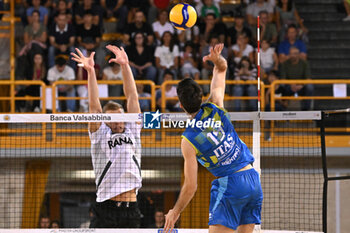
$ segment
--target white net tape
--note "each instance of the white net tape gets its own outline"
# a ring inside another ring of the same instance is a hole
[[[164,233],[163,229],[19,229],[14,229],[10,230],[6,229],[0,229],[1,233],[16,233],[14,232],[23,233]],[[255,233],[287,233],[323,233],[321,232],[298,231],[292,231],[270,230],[264,230],[258,231],[260,230],[252,232]],[[175,229],[170,233],[208,233],[208,229]]]
[[[145,114],[157,114],[150,112],[140,114],[131,113],[117,114],[0,114],[0,123],[52,123],[93,122],[113,122],[117,121],[128,122],[133,122],[140,121],[144,119]],[[294,112],[243,112],[237,113],[231,112],[229,113],[231,120],[236,121],[261,120],[321,120],[321,111],[296,111]],[[185,120],[189,118],[188,114],[182,113],[159,113],[162,119],[169,120]]]

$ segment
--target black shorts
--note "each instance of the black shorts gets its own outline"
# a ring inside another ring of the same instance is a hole
[[[141,223],[141,217],[142,215],[138,207],[137,202],[119,202],[108,200],[107,201],[95,203],[92,208],[93,216],[90,224],[90,228],[139,228]]]

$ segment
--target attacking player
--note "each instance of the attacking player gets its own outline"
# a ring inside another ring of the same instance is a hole
[[[119,122],[107,123],[93,122],[89,124],[89,133],[91,141],[91,150],[93,166],[96,178],[97,194],[97,201],[93,208],[93,218],[89,228],[135,228],[140,227],[141,214],[136,201],[136,194],[138,189],[141,188],[141,172],[140,168],[141,154],[141,146],[140,133],[142,126],[140,123],[129,123]],[[76,50],[77,54],[72,53],[73,59],[86,69],[88,73],[88,86],[89,108],[89,113],[124,113],[123,107],[117,103],[113,102],[109,102],[102,108],[99,100],[98,87],[94,67],[94,51],[89,57],[85,57],[78,48]],[[128,57],[124,50],[108,44],[107,49],[114,53],[116,57],[108,61],[120,64],[123,78],[123,85],[124,91],[127,101],[127,113],[141,113],[140,109],[135,82],[129,64]]]
[[[182,107],[194,120],[204,122],[208,120],[221,121],[221,127],[217,128],[187,128],[182,136],[181,147],[184,159],[184,183],[181,190],[180,195],[173,209],[168,212],[164,229],[166,233],[173,228],[181,213],[192,199],[196,191],[197,185],[197,161],[209,170],[212,174],[219,178],[212,182],[211,194],[209,212],[209,233],[233,233],[236,229],[238,233],[252,233],[254,229],[255,224],[260,224],[261,220],[261,209],[263,197],[260,180],[258,172],[253,169],[252,164],[254,160],[253,156],[245,144],[237,135],[227,113],[223,108],[224,103],[225,81],[227,66],[226,60],[220,55],[223,48],[223,44],[219,44],[210,50],[210,55],[203,57],[203,62],[210,61],[214,63],[213,78],[212,77],[210,96],[207,103],[202,104],[202,91],[199,85],[191,79],[184,79],[178,84],[177,93]]]

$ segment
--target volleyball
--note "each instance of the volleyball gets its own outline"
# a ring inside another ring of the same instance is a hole
[[[197,14],[195,10],[191,5],[184,3],[179,3],[172,8],[169,14],[169,19],[172,24],[175,28],[180,30],[184,30],[193,26],[196,22],[197,18]]]

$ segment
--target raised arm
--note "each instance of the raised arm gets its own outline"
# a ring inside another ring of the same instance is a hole
[[[172,230],[181,213],[189,203],[193,197],[197,189],[197,178],[198,166],[196,158],[196,152],[192,145],[185,139],[182,139],[181,146],[182,151],[184,159],[184,182],[178,199],[173,209],[169,210],[168,214],[166,216],[166,221],[164,227],[164,233],[168,233],[172,232]]]
[[[99,98],[98,86],[94,66],[94,56],[95,52],[92,52],[90,56],[89,57],[85,57],[82,53],[77,47],[76,50],[77,54],[73,53],[70,54],[74,57],[71,58],[79,64],[82,64],[85,70],[87,71],[88,75],[88,90],[89,108],[89,112],[92,113],[102,113],[102,109]],[[101,123],[96,122],[98,123],[92,122],[94,123],[89,123],[89,130],[90,132],[94,132],[98,130],[101,124]]]
[[[120,64],[123,78],[123,88],[127,101],[127,112],[130,113],[139,113],[141,112],[139,103],[138,99],[138,95],[135,82],[129,63],[128,57],[126,53],[123,48],[119,49],[118,47],[111,45],[106,46],[106,48],[112,52],[113,52],[116,57],[109,60],[110,63],[113,62]]]
[[[210,49],[210,54],[204,57],[203,58],[203,62],[210,61],[214,62],[213,78],[212,76],[210,95],[208,101],[213,103],[223,108],[224,106],[225,83],[226,74],[227,68],[227,63],[225,58],[220,55],[222,50],[224,46],[222,43],[220,44],[215,45],[215,47]]]

